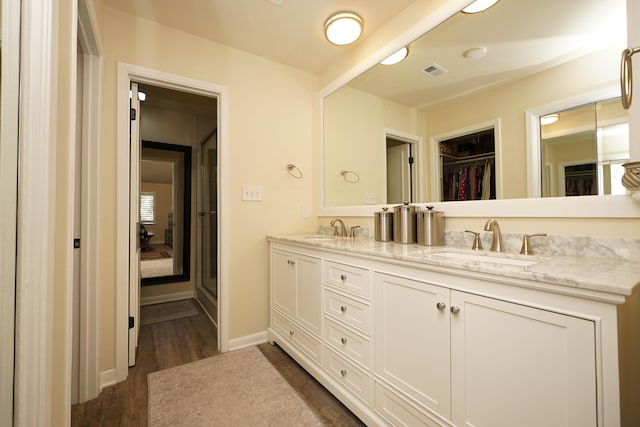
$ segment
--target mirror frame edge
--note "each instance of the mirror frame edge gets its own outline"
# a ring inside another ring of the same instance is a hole
[[[176,283],[189,282],[191,278],[191,227],[192,175],[192,159],[193,151],[191,146],[167,143],[147,140],[142,140],[142,147],[177,152],[184,154],[184,187],[183,202],[184,218],[182,226],[183,228],[183,242],[182,240],[183,252],[182,273],[166,276],[140,277],[141,286],[149,286]]]
[[[534,199],[508,199],[471,201],[473,208],[469,209],[469,201],[453,202],[424,202],[444,211],[451,217],[482,217],[493,216],[507,218],[511,217],[570,218],[640,218],[640,204],[628,195],[620,195],[540,198]],[[318,212],[318,217],[367,217],[387,205],[362,205],[326,207],[324,192],[324,98],[342,87],[399,48],[410,43],[436,26],[442,23],[459,11],[470,2],[466,0],[453,0],[444,4],[379,49],[322,88],[317,94],[319,147]],[[534,110],[526,111],[527,191],[528,196],[531,190],[530,184],[535,182],[530,175],[529,161],[533,143],[529,141],[531,120],[537,118],[534,113],[540,114],[540,110],[558,104],[550,104]],[[614,83],[607,83],[605,90],[590,93],[611,94],[610,86]],[[629,128],[636,126],[630,119]]]

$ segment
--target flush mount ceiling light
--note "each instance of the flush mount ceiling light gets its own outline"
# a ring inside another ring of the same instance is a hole
[[[486,55],[487,51],[486,47],[474,47],[476,48],[472,48],[468,49],[462,54],[464,58],[472,60],[477,60],[482,58]]]
[[[489,8],[498,2],[500,0],[477,0],[468,6],[461,10],[464,13],[470,14],[482,12]]]
[[[386,58],[382,61],[381,60],[380,64],[385,65],[391,65],[396,64],[400,62],[405,59],[408,55],[408,47],[405,46],[396,52]]]
[[[559,118],[559,114],[551,114],[544,116],[540,117],[540,124],[543,126],[551,124],[557,122]]]
[[[324,25],[325,33],[326,38],[332,43],[338,45],[346,45],[354,42],[360,37],[363,26],[363,22],[359,15],[352,12],[338,12],[328,18]]]

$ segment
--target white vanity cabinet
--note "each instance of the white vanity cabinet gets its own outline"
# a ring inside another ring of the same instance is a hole
[[[449,421],[458,426],[597,426],[595,325],[592,321],[454,290],[423,282],[377,272],[374,278],[376,335],[375,348],[376,410],[394,424],[435,425]],[[436,412],[419,411],[420,405]]]
[[[280,346],[369,426],[426,426],[525,427],[529,426],[604,427],[636,424],[621,424],[617,305],[624,302],[624,297],[606,288],[599,290],[529,278],[521,270],[486,272],[406,259],[392,252],[395,246],[379,256],[358,248],[342,249],[348,242],[340,241],[330,248],[277,240],[271,242],[271,322],[267,332],[268,339]]]
[[[322,298],[322,261],[319,257],[310,256],[294,251],[290,251],[279,249],[271,249],[271,327],[288,339],[316,363],[322,364],[322,306],[320,302]]]

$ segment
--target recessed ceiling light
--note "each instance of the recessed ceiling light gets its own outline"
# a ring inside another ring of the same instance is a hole
[[[470,14],[482,12],[489,8],[500,0],[477,0],[468,6],[461,10],[464,13]]]
[[[346,45],[354,42],[360,37],[363,26],[363,22],[359,15],[352,12],[338,12],[328,18],[324,25],[325,33],[326,38],[332,43],[338,45]]]
[[[396,64],[400,62],[406,58],[408,54],[408,48],[405,46],[396,52],[386,58],[382,61],[381,60],[380,64],[385,65],[391,65]]]
[[[544,116],[540,117],[540,124],[543,126],[551,124],[557,122],[559,118],[559,115],[554,113],[555,114],[551,114]]]
[[[482,58],[486,55],[487,51],[486,47],[474,47],[476,48],[472,48],[468,49],[462,54],[464,58],[472,60],[477,60]]]

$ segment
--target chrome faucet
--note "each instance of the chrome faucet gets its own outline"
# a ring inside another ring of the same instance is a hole
[[[334,229],[335,235],[339,237],[347,237],[348,234],[344,223],[341,219],[337,218],[334,218],[330,223],[330,227],[331,225]],[[334,225],[337,223],[341,224],[339,230],[337,225]]]
[[[502,238],[499,225],[496,219],[488,219],[484,226],[484,231],[490,231],[493,233],[492,237],[492,241],[490,251],[501,252],[502,250]]]

